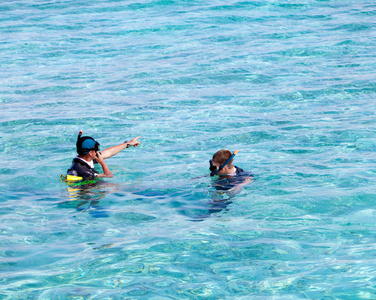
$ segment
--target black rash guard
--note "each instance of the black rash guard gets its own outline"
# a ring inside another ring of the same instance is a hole
[[[68,169],[67,174],[70,175],[79,176],[84,178],[82,179],[93,179],[98,176],[98,173],[92,168],[84,161],[76,157],[73,160],[71,167]]]

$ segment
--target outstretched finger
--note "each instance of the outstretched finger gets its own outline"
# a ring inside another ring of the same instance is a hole
[[[141,143],[137,140],[142,137],[140,136],[137,137],[132,139],[130,142],[132,142],[132,144],[139,143]]]

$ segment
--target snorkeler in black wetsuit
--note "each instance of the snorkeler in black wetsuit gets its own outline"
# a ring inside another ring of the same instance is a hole
[[[139,136],[131,140],[115,146],[113,146],[99,152],[99,143],[89,136],[82,137],[82,131],[80,131],[78,135],[76,144],[78,156],[74,158],[71,166],[67,172],[67,176],[61,175],[60,178],[63,181],[68,183],[67,187],[69,200],[60,203],[59,206],[69,206],[76,205],[76,209],[80,211],[89,211],[89,213],[96,217],[103,217],[107,216],[106,212],[99,205],[99,200],[105,197],[110,192],[108,187],[114,187],[107,182],[94,180],[93,179],[103,177],[112,177],[113,175],[103,160],[113,156],[123,150],[132,146],[136,147],[140,145]],[[98,163],[102,166],[103,172],[102,174],[94,169],[94,163]],[[105,190],[100,189],[105,186]],[[71,179],[67,178],[71,175]]]
[[[93,179],[99,177],[113,177],[111,172],[107,166],[102,155],[99,151],[99,143],[92,138],[87,136],[81,138],[82,132],[80,132],[76,144],[78,156],[73,160],[72,166],[68,169],[67,174],[81,177],[86,180],[87,179]],[[94,159],[102,166],[103,170],[102,174],[97,173],[94,169]]]
[[[115,146],[110,147],[106,149],[99,153],[99,146],[100,144],[91,137],[87,136],[82,137],[82,132],[81,130],[78,136],[76,145],[77,149],[78,156],[74,158],[71,167],[67,170],[67,175],[71,175],[81,177],[85,180],[88,179],[90,180],[95,178],[106,177],[113,177],[112,173],[108,168],[104,160],[115,155],[121,151],[132,146],[136,147],[140,145],[140,142],[138,140],[140,136],[135,138],[131,140]],[[94,163],[99,163],[102,167],[104,173],[99,173],[95,171],[94,167]]]

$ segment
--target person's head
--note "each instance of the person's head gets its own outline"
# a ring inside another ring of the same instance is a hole
[[[233,167],[234,169],[233,163],[233,159],[231,159],[224,167],[223,164],[233,155],[230,150],[225,149],[221,149],[215,153],[210,161],[210,168],[209,168],[212,173],[218,170],[223,165],[222,169],[217,172],[216,175],[225,175],[233,172]]]
[[[91,137],[87,136],[81,137],[82,133],[80,130],[80,133],[79,133],[76,145],[78,155],[83,156],[88,154],[90,153],[94,155],[92,156],[95,156],[97,151],[99,151],[99,146],[100,144]]]

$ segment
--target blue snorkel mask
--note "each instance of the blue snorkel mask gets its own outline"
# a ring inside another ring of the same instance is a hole
[[[209,169],[211,172],[210,176],[214,176],[215,175],[223,169],[234,157],[239,151],[240,150],[235,150],[232,155],[218,168],[217,166],[213,165],[213,164],[212,160],[209,161],[210,165]]]

